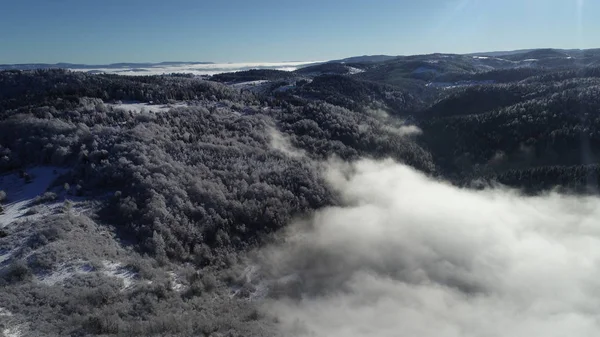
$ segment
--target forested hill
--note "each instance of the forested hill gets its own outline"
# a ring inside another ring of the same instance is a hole
[[[270,241],[292,221],[324,207],[341,204],[341,197],[325,183],[322,164],[334,158],[349,162],[362,158],[391,158],[453,185],[480,187],[500,183],[534,194],[558,187],[570,192],[597,193],[600,173],[600,70],[596,54],[544,50],[506,57],[435,54],[405,57],[355,58],[289,72],[257,70],[217,75],[209,80],[185,74],[157,76],[124,76],[53,70],[0,71],[0,177],[0,202],[4,203],[0,232],[0,308],[8,308],[31,335],[208,335],[215,333],[250,336],[271,335],[274,322],[257,311],[249,299],[248,271],[236,269],[246,254]],[[113,280],[115,274],[128,280],[124,288]],[[37,190],[26,205],[24,194]],[[51,183],[36,190],[45,179]]]

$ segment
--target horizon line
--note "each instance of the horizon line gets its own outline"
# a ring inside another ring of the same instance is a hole
[[[543,47],[535,47],[533,48],[507,49],[503,50],[480,51],[470,52],[465,53],[447,52],[415,53],[416,54],[400,54],[396,55],[381,53],[367,54],[350,56],[339,58],[333,58],[325,60],[309,60],[305,61],[301,60],[273,61],[238,61],[234,62],[206,61],[169,61],[147,62],[142,61],[138,62],[132,62],[124,61],[105,63],[92,63],[70,62],[61,61],[59,62],[32,62],[10,63],[0,63],[0,66],[17,65],[72,65],[95,66],[108,66],[122,64],[146,64],[155,65],[168,63],[183,64],[243,64],[252,63],[256,64],[265,63],[314,63],[335,61],[358,57],[381,56],[395,57],[420,56],[440,54],[453,55],[469,55],[490,53],[517,52],[523,52],[548,49],[552,50],[573,51],[579,51],[600,49],[600,47],[588,48],[565,48]]]

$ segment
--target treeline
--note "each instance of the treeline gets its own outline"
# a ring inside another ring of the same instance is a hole
[[[357,63],[344,64],[336,62],[330,62],[311,66],[303,67],[294,71],[296,74],[305,75],[319,75],[326,74],[333,75],[331,74],[344,75],[351,74],[350,67],[363,70],[361,69],[367,68],[367,66],[363,64]]]
[[[422,108],[425,104],[418,96],[407,91],[393,86],[372,82],[362,80],[346,76],[338,75],[323,75],[314,78],[312,82],[298,88],[294,93],[303,97],[314,100],[319,100],[347,108],[351,110],[362,110],[379,106],[387,109],[398,115],[406,115],[415,112]]]
[[[448,96],[442,99],[420,113],[417,117],[422,120],[427,120],[433,118],[440,118],[464,115],[478,114],[487,112],[496,109],[512,105],[522,101],[532,90],[524,85],[512,84],[508,85],[480,85],[462,88],[450,92]]]
[[[291,79],[297,76],[294,73],[286,71],[277,70],[269,69],[253,69],[249,70],[212,75],[211,80],[219,82],[242,82],[264,80],[269,80],[273,81]]]
[[[599,193],[600,173],[600,165],[596,164],[586,165],[562,166],[557,165],[537,167],[524,169],[513,169],[487,177],[487,178],[509,186],[521,186],[524,191],[533,194],[542,192],[558,188],[558,191],[565,193]]]
[[[205,100],[217,101],[222,100],[240,99],[250,101],[256,99],[249,93],[245,93],[243,97],[237,91],[214,82],[179,76],[126,76],[106,74],[90,74],[59,69],[50,70],[18,71],[0,71],[0,113],[5,113],[9,110],[25,106],[33,107],[42,106],[51,106],[61,110],[75,107],[82,97],[92,97],[101,99],[105,101],[132,101],[162,103],[168,103],[172,101]]]

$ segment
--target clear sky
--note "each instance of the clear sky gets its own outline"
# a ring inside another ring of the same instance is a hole
[[[0,63],[65,62],[95,64],[123,62],[196,61],[231,62],[301,61],[325,60],[368,54],[404,55],[438,52],[465,53],[479,51],[506,50],[544,47],[567,48],[585,48],[600,47],[600,0],[298,0],[294,1],[284,0],[6,0],[0,6]]]

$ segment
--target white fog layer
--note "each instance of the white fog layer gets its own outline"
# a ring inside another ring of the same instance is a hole
[[[600,221],[600,199],[593,197],[580,197],[551,194],[535,197],[525,197],[514,191],[499,189],[478,191],[462,189],[429,178],[406,166],[390,161],[363,160],[350,165],[334,162],[327,164],[327,180],[342,197],[344,206],[322,209],[309,219],[298,221],[290,227],[285,244],[262,249],[263,271],[272,282],[270,298],[265,306],[267,311],[278,318],[283,334],[295,336],[380,336],[467,337],[596,336],[600,328]]]
[[[168,74],[175,73],[182,73],[198,75],[213,75],[221,73],[243,71],[253,69],[269,69],[285,71],[293,71],[303,66],[315,63],[316,62],[277,62],[273,63],[265,62],[256,62],[254,63],[213,63],[205,64],[183,63],[172,65],[167,65],[155,64],[151,66],[138,68],[125,67],[123,68],[88,68],[74,68],[69,70],[77,71],[109,73],[134,76],[147,76]]]

